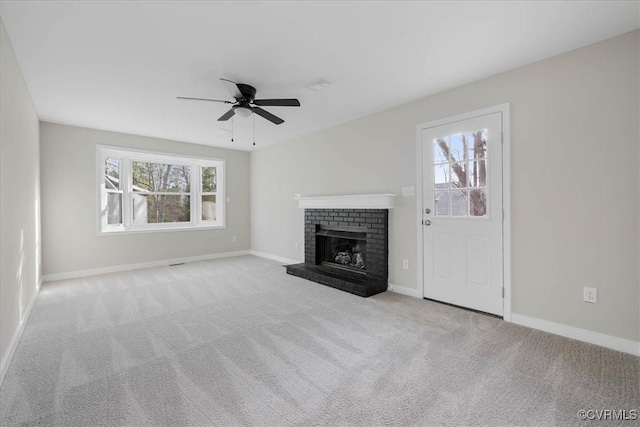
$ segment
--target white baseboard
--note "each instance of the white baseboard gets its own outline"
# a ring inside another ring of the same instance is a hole
[[[423,297],[418,289],[406,287],[389,282],[388,285],[388,291],[394,292],[400,294],[416,298],[423,298]]]
[[[523,315],[512,313],[510,322],[520,325],[540,330],[562,336],[593,344],[630,354],[640,357],[640,342],[630,340],[587,330],[544,320]]]
[[[279,256],[267,253],[251,250],[250,253],[252,255],[280,262],[284,264],[296,264],[304,262],[302,261],[301,261],[289,258]]]
[[[0,385],[1,385],[17,347],[31,312],[40,290],[43,280],[41,277],[32,297],[28,303],[23,315],[19,322],[6,351],[0,362]]]
[[[249,255],[249,250],[240,251],[212,254],[197,256],[147,262],[121,265],[92,269],[81,270],[68,272],[49,274],[42,276],[45,282],[70,279],[126,271],[152,267],[165,266],[172,264],[202,261],[240,256]]]

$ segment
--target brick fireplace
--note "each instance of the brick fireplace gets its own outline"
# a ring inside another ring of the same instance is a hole
[[[388,281],[388,262],[389,210],[385,208],[307,208],[304,213],[305,253],[305,263],[286,266],[287,273],[297,276],[361,296],[367,297],[387,290]]]

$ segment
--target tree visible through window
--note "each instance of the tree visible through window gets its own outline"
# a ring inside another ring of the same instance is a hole
[[[480,130],[476,132],[456,134],[434,140],[434,170],[435,174],[434,189],[435,216],[476,217],[485,217],[487,212],[487,130]]]
[[[217,169],[214,167],[201,167],[202,199],[202,212],[201,219],[204,221],[216,221],[216,203],[217,181]]]
[[[133,161],[133,178],[134,222],[138,224],[143,223],[190,222],[190,183],[191,167],[183,165],[162,164],[145,162],[139,162]]]

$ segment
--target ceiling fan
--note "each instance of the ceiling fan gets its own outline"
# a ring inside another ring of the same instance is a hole
[[[262,106],[276,106],[299,107],[301,103],[296,99],[255,99],[256,89],[248,84],[238,83],[226,79],[220,78],[228,88],[235,99],[235,102],[215,99],[187,97],[178,96],[179,99],[207,101],[220,102],[228,104],[233,104],[230,110],[221,116],[217,121],[225,121],[237,114],[244,117],[248,117],[253,113],[257,114],[277,125],[282,124],[284,120],[259,107]]]

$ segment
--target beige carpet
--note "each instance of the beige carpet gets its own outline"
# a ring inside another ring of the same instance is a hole
[[[480,314],[388,292],[366,299],[285,274],[279,263],[250,256],[49,283],[42,288],[0,392],[0,425],[366,425],[615,425],[619,423],[580,421],[575,414],[581,409],[639,410],[640,406],[640,361],[632,356],[518,326]],[[620,425],[639,425],[624,420]]]

